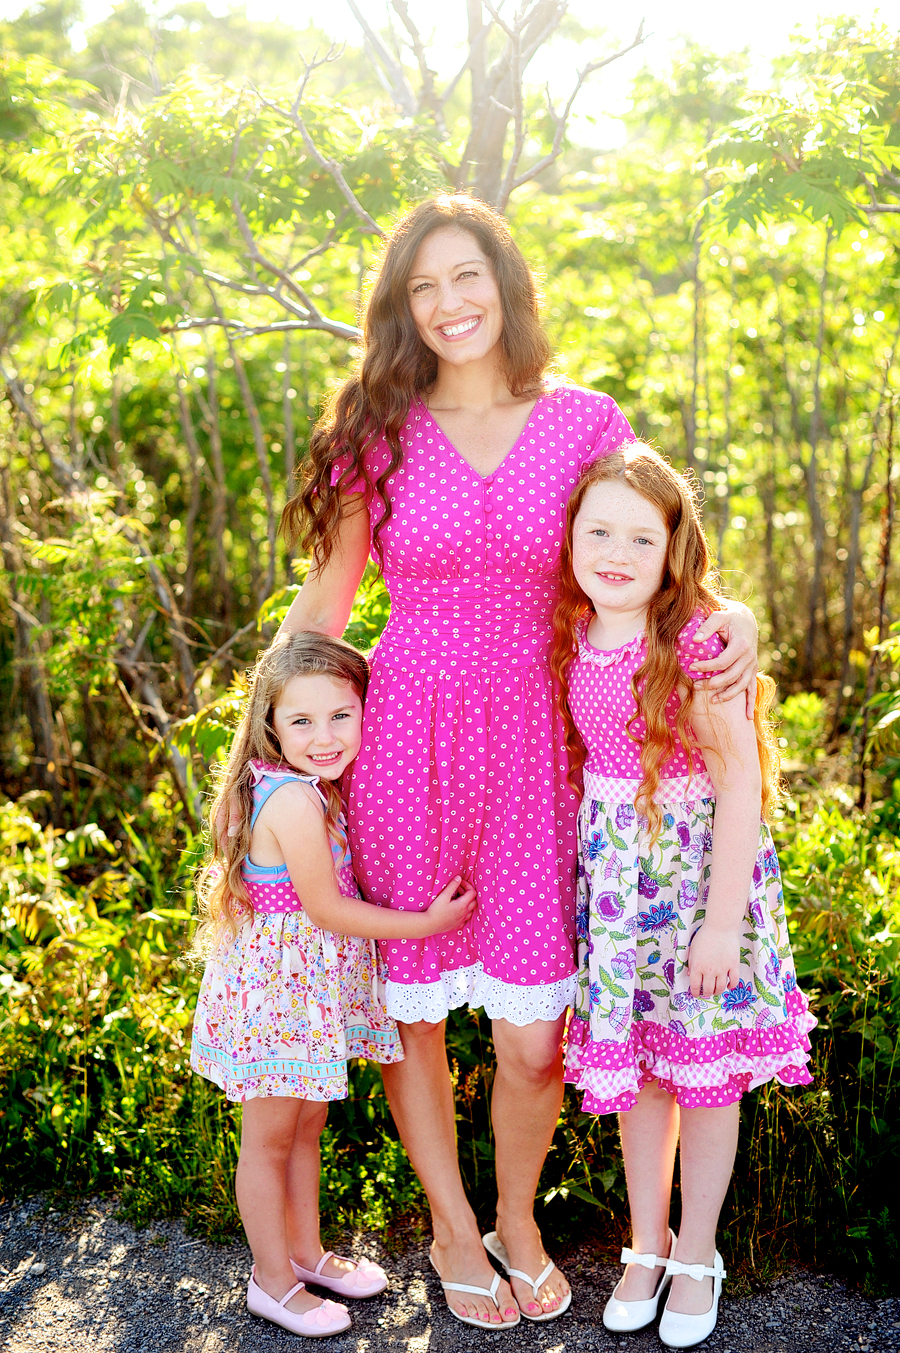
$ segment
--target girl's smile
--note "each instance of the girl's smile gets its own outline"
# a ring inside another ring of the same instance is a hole
[[[361,738],[362,704],[352,685],[325,675],[312,676],[300,675],[287,682],[272,713],[272,725],[286,761],[301,773],[316,775],[328,780],[337,779],[358,753]]]
[[[643,629],[648,604],[660,589],[665,571],[669,533],[659,509],[622,480],[606,480],[594,485],[586,494],[574,522],[572,548],[574,573],[578,584],[594,606],[598,636],[625,643]]]

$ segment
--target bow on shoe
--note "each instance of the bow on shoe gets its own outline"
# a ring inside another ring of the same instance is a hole
[[[663,1265],[673,1262],[664,1258],[660,1258],[653,1254],[646,1254],[636,1253],[628,1247],[621,1249],[620,1264],[635,1264],[651,1270]]]
[[[687,1264],[675,1259],[670,1258],[664,1261],[666,1265],[666,1272],[668,1276],[684,1275],[698,1281],[707,1276],[724,1280],[727,1276],[726,1270],[718,1264],[713,1267],[706,1266],[702,1264]]]

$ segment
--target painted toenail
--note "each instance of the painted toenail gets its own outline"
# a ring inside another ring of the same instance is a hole
[[[515,1308],[505,1308],[504,1314],[509,1317],[514,1317],[517,1312]]]
[[[534,1312],[536,1311],[540,1311],[540,1306],[534,1302],[530,1302],[529,1305],[529,1310]]]

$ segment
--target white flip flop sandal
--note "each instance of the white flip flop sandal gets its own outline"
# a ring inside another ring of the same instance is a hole
[[[444,1291],[455,1291],[485,1297],[492,1301],[499,1311],[497,1296],[501,1279],[497,1273],[489,1289],[478,1286],[444,1281],[438,1271],[433,1259],[429,1253],[429,1262],[437,1275]],[[447,1308],[450,1314],[462,1323],[485,1330],[495,1332],[513,1328],[519,1324],[520,1314],[514,1321],[486,1322],[473,1317],[462,1315],[451,1307],[448,1302]]]
[[[538,1292],[556,1266],[552,1260],[535,1280],[528,1274],[510,1266],[508,1252],[496,1231],[483,1236],[482,1242],[487,1252],[500,1263],[509,1277],[515,1277],[531,1286],[536,1303],[540,1304]],[[520,1308],[521,1317],[534,1323],[547,1322],[557,1318],[570,1308],[572,1295],[570,1290],[556,1309],[534,1316]]]

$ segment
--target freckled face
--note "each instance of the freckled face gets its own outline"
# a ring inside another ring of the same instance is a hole
[[[418,249],[407,285],[410,310],[422,341],[444,362],[459,365],[499,357],[498,345],[503,329],[503,314],[499,289],[492,267],[475,236],[462,229],[443,227],[429,234]]]
[[[635,614],[644,611],[660,589],[666,566],[669,533],[661,513],[655,506],[622,480],[611,480],[594,485],[586,494],[573,526],[573,568],[578,584],[593,603],[597,613]]]
[[[294,677],[286,683],[272,712],[271,721],[286,761],[304,775],[317,775],[329,780],[336,780],[358,754],[361,739],[362,703],[352,684],[324,675]]]

